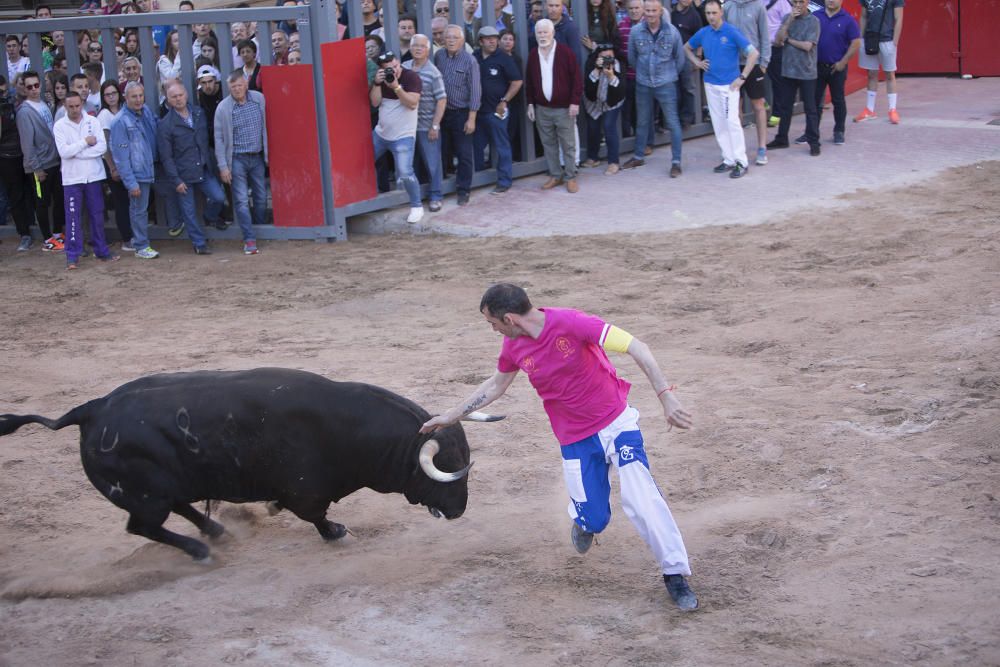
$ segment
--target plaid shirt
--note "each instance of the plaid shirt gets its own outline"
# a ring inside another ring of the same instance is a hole
[[[481,92],[480,71],[478,63],[474,57],[463,49],[454,56],[450,56],[445,49],[441,49],[434,56],[434,64],[441,73],[444,81],[448,101],[447,109],[466,109],[478,111],[481,104]]]
[[[233,130],[233,154],[256,154],[263,151],[263,114],[260,105],[248,98],[244,104],[234,103],[232,124]]]

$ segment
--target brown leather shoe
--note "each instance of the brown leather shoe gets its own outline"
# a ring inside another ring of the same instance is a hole
[[[544,190],[548,190],[563,184],[563,179],[559,178],[550,177],[540,188]]]
[[[579,189],[577,182],[575,178],[569,179],[566,183],[566,188],[569,193],[577,193]]]
[[[642,166],[646,163],[643,159],[638,159],[633,157],[626,161],[621,167],[623,169],[630,169]]]

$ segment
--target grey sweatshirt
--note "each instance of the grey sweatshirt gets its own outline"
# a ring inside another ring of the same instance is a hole
[[[58,166],[60,162],[53,133],[41,115],[25,101],[16,113],[16,123],[18,130],[23,157],[24,170],[26,174]]]
[[[751,42],[760,54],[759,63],[760,67],[764,69],[768,67],[771,56],[771,46],[765,6],[760,0],[727,0],[724,4],[724,20],[740,30]],[[741,65],[746,63],[746,57],[741,51],[740,60]]]

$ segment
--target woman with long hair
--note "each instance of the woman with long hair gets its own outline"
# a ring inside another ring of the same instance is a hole
[[[617,23],[616,11],[612,0],[588,0],[587,7],[587,14],[588,20],[587,33],[580,39],[584,46],[589,52],[593,52],[597,44],[612,44],[616,55],[620,59],[626,59],[628,55],[623,53],[622,42]]]
[[[125,57],[134,57],[141,60],[140,54],[139,39],[138,33],[136,29],[127,29],[124,34],[123,42],[125,53]]]
[[[132,233],[129,212],[129,194],[121,180],[111,155],[110,129],[113,119],[123,107],[121,92],[117,82],[108,79],[100,87],[101,108],[97,118],[104,132],[108,147],[108,151],[104,155],[105,169],[108,183],[111,193],[115,216],[115,223],[121,237],[122,251],[132,251],[131,241]]]
[[[54,121],[62,118],[65,114],[64,102],[69,89],[68,76],[54,70],[46,73],[46,90],[52,92],[52,99],[50,105]]]
[[[167,33],[165,53],[161,55],[157,62],[158,80],[160,93],[159,98],[161,102],[165,98],[165,92],[162,87],[167,83],[175,79],[179,79],[181,75],[181,61],[179,51],[179,34],[176,30],[172,30]]]
[[[208,35],[202,41],[200,47],[200,56],[205,62],[219,69],[220,65],[218,50],[218,43],[215,37]]]

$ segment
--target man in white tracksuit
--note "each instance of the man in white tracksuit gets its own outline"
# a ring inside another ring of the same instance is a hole
[[[748,165],[745,140],[739,111],[740,91],[757,62],[759,54],[752,44],[738,29],[723,21],[720,0],[705,0],[702,6],[709,25],[698,31],[684,46],[686,55],[695,67],[704,71],[704,86],[714,132],[723,155],[723,162],[713,170],[717,173],[729,173],[730,178],[741,178],[747,171]],[[740,53],[746,54],[746,62],[741,72],[739,66]],[[703,48],[704,58],[698,58],[694,52],[699,47]]]

